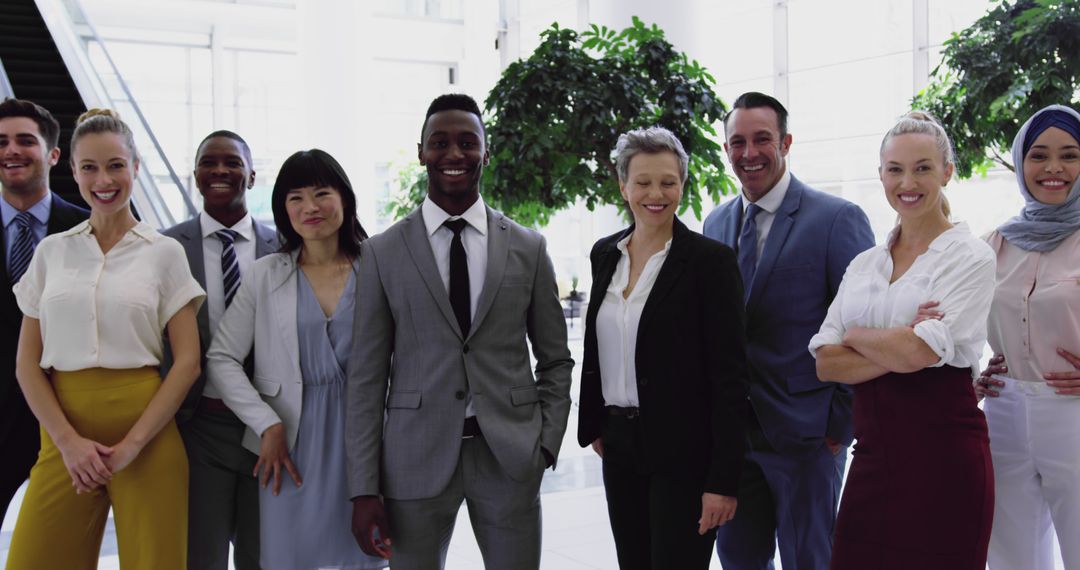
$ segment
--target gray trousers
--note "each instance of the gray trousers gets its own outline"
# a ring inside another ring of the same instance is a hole
[[[490,570],[538,570],[540,562],[541,540],[541,510],[539,488],[543,472],[543,465],[537,465],[535,476],[528,481],[521,482],[510,478],[497,462],[484,439],[480,437],[463,440],[457,468],[446,489],[436,496],[428,499],[410,500],[385,499],[385,503],[392,532],[392,553],[390,564],[391,570],[428,570],[444,568],[448,547],[458,512],[463,501],[467,504],[470,519],[486,568]]]
[[[257,481],[252,474],[257,457],[241,445],[245,425],[230,412],[199,409],[192,418],[181,426],[181,434],[187,451],[190,471],[188,555],[188,569],[193,570],[226,570],[228,566],[229,543],[234,544],[234,565],[237,570],[258,570],[260,566],[259,502]]]

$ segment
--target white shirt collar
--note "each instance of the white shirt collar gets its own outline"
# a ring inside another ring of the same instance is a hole
[[[253,225],[251,215],[247,214],[232,226],[228,228],[204,211],[202,211],[199,218],[202,237],[204,239],[214,235],[217,231],[224,229],[230,229],[236,232],[242,238],[249,241],[253,241],[254,237],[253,232]]]
[[[632,237],[633,231],[625,237],[617,242],[616,245],[617,249],[623,253],[623,254],[628,255],[628,244]],[[666,255],[670,250],[670,249],[673,238],[666,241],[663,251]]]
[[[487,217],[485,205],[481,196],[460,216],[452,216],[446,212],[432,201],[430,197],[426,197],[420,209],[428,236],[433,235],[443,224],[447,219],[463,219],[484,236],[487,232]]]
[[[791,177],[790,170],[785,163],[784,173],[774,187],[755,203],[760,208],[771,214],[775,213],[782,203],[790,185]],[[744,211],[752,202],[746,197],[745,192],[740,192],[742,202],[742,206]]]

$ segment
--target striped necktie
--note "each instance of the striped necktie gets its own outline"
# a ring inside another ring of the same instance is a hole
[[[31,225],[33,216],[27,211],[19,213],[13,220],[17,227],[17,232],[12,244],[10,259],[9,273],[12,285],[16,284],[28,268],[37,244]]]
[[[240,270],[234,246],[234,242],[239,235],[236,231],[229,229],[223,229],[215,232],[215,236],[222,242],[221,266],[226,309],[229,306],[240,285]]]

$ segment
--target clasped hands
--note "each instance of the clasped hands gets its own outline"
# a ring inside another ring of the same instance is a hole
[[[73,431],[68,437],[59,439],[55,442],[77,494],[88,493],[108,483],[115,474],[129,465],[142,449],[126,439],[111,447],[84,437]]]

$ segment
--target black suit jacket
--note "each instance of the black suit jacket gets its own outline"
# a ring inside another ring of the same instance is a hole
[[[6,232],[0,231],[0,308],[0,330],[5,331],[4,341],[0,343],[0,409],[7,409],[8,398],[22,398],[15,375],[15,361],[17,350],[17,339],[21,326],[22,314],[19,309],[13,292],[7,265],[7,255]],[[89,217],[89,211],[65,201],[57,193],[53,193],[46,233],[49,235],[66,231]]]
[[[644,306],[637,333],[636,367],[640,410],[647,460],[652,469],[704,470],[707,474],[704,491],[736,497],[746,442],[744,420],[748,389],[743,316],[743,289],[734,252],[730,248],[691,231],[676,218],[670,250]],[[584,447],[601,435],[606,411],[602,393],[595,320],[621,255],[615,244],[634,230],[632,226],[623,232],[598,240],[591,253],[593,284],[586,319],[584,360],[579,401],[579,443]]]

